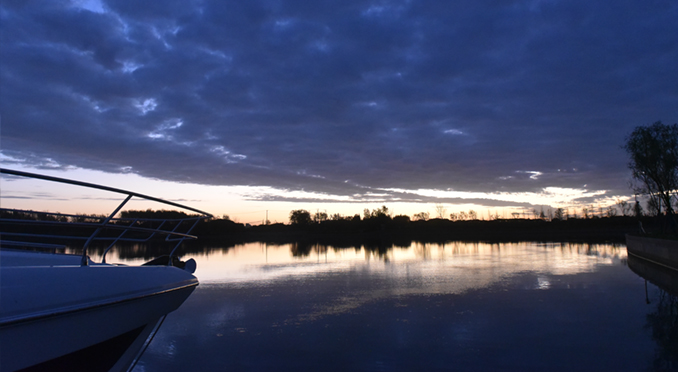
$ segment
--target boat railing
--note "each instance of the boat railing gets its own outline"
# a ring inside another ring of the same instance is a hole
[[[29,211],[16,209],[0,208],[0,242],[4,246],[22,246],[54,249],[59,246],[52,243],[55,241],[83,241],[81,265],[88,265],[87,249],[92,243],[106,241],[109,245],[103,250],[102,263],[106,262],[106,254],[119,242],[147,242],[156,237],[163,236],[165,241],[175,243],[169,255],[168,265],[172,265],[177,250],[186,239],[197,239],[191,233],[199,221],[213,217],[209,213],[177,203],[129,191],[95,184],[26,172],[0,168],[0,172],[5,174],[73,185],[102,190],[124,195],[125,197],[111,214],[98,216]],[[158,218],[116,217],[122,209],[133,197],[179,208],[194,214],[182,213],[181,218]]]

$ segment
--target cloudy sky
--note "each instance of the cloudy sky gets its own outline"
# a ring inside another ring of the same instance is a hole
[[[672,0],[618,1],[559,0],[395,1],[74,1],[3,1],[0,13],[0,70],[1,156],[3,167],[54,172],[79,170],[131,175],[129,189],[141,180],[222,190],[260,210],[269,202],[290,206],[346,205],[359,213],[365,205],[430,205],[529,208],[540,205],[587,205],[629,195],[627,157],[621,147],[632,128],[660,120],[669,125],[678,121],[678,2]],[[209,204],[209,193],[198,192],[191,197]]]

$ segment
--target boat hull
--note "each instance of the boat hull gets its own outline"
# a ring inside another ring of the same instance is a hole
[[[662,239],[634,236],[635,235],[626,235],[627,253],[663,266],[678,270],[678,241]]]
[[[190,233],[199,222],[212,217],[209,213],[178,203],[126,190],[70,179],[0,168],[1,174],[108,192],[122,198],[114,210],[106,215],[67,214],[42,211],[0,208],[0,371],[126,371],[143,351],[146,341],[162,322],[168,313],[178,308],[198,285],[198,281],[192,274],[196,269],[194,260],[180,261],[176,253],[184,241],[198,238]],[[124,243],[142,244],[156,242],[168,249],[167,259],[154,259],[141,266],[106,265],[106,256],[110,249],[122,247]],[[120,212],[133,198],[181,209],[177,211]],[[95,245],[104,248],[100,263],[93,262],[88,255],[88,249]],[[55,253],[67,250],[78,251],[79,255]],[[67,200],[72,200],[74,195],[68,192]],[[81,200],[90,199],[84,195]]]
[[[678,271],[662,266],[653,263],[647,260],[642,259],[630,254],[628,258],[628,266],[633,272],[664,290],[675,296],[678,296]]]
[[[149,267],[133,267],[106,265],[93,266],[33,267],[4,267],[0,272],[3,293],[0,299],[0,367],[1,371],[30,370],[125,370],[134,360],[149,335],[164,316],[179,307],[198,285],[197,279],[185,271],[169,266]]]

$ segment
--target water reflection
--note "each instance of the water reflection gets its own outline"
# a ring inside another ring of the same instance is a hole
[[[184,256],[197,259],[200,286],[182,307],[170,315],[139,365],[145,371],[223,370],[280,371],[316,370],[335,371],[357,370],[376,371],[446,370],[473,371],[481,370],[626,371],[666,368],[666,356],[675,350],[659,346],[671,331],[665,322],[675,307],[653,284],[648,285],[649,307],[644,300],[644,281],[625,266],[632,263],[623,246],[567,243],[412,243],[406,246],[367,244],[346,246],[301,243],[279,244],[254,243],[192,250]]]
[[[553,285],[549,276],[574,274],[595,271],[600,265],[616,265],[627,260],[626,250],[623,246],[606,244],[562,243],[503,243],[461,242],[435,243],[413,242],[408,246],[388,246],[369,244],[350,246],[338,246],[298,242],[279,245],[259,242],[216,248],[190,246],[184,257],[194,258],[199,263],[196,275],[202,283],[223,283],[273,281],[289,277],[321,275],[332,273],[353,273],[368,272],[372,276],[392,280],[400,293],[423,292],[432,294],[459,293],[469,289],[487,287],[495,283],[525,272],[537,273],[536,280],[528,286],[537,289],[548,289]],[[108,253],[108,262],[121,262],[127,264],[139,264],[150,258],[147,245],[126,245]],[[96,260],[100,259],[101,250],[91,249],[90,256]],[[160,247],[149,247],[158,255],[164,253]]]
[[[656,310],[647,316],[647,327],[652,330],[652,336],[658,346],[653,365],[654,371],[673,371],[678,370],[678,297],[675,296],[665,291],[661,291],[657,300]]]
[[[549,273],[553,275],[561,275],[592,271],[599,265],[611,265],[626,259],[626,250],[619,246],[564,243],[508,243],[494,244],[453,242],[442,244],[421,243],[415,242],[408,247],[391,246],[387,248],[370,246],[338,247],[328,245],[296,243],[277,245],[262,243],[250,243],[204,253],[188,254],[199,262],[198,276],[201,282],[267,281],[287,276],[314,275],[319,273],[369,270],[372,274],[387,276],[393,279],[421,280],[431,284],[455,281],[461,284],[460,289],[448,288],[443,293],[455,292],[462,289],[462,283],[475,282],[472,287],[489,285],[493,281],[525,271]],[[547,283],[543,281],[534,285],[543,288]]]
[[[678,275],[628,255],[623,245],[571,243],[498,243],[464,242],[390,244],[370,243],[351,245],[337,245],[300,242],[277,244],[259,242],[234,245],[187,245],[184,257],[197,259],[200,286],[180,309],[171,314],[140,364],[145,371],[218,370],[383,370],[404,371],[416,369],[502,370],[676,370],[678,366]],[[164,252],[160,246],[127,245],[109,252],[107,261],[138,264]],[[93,248],[90,255],[96,260],[102,251]]]
[[[650,296],[646,291],[646,303],[654,308],[653,312],[647,315],[646,327],[651,330],[653,339],[658,344],[652,366],[654,371],[667,371],[678,370],[678,271],[658,265],[631,255],[628,259],[629,268],[646,280],[646,289],[648,281],[660,288],[659,293],[655,296]]]

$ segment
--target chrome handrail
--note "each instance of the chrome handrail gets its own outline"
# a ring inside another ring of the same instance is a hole
[[[95,230],[91,234],[78,236],[63,235],[48,233],[32,233],[5,231],[0,231],[0,236],[12,236],[36,238],[79,240],[86,240],[82,248],[81,266],[86,266],[88,262],[87,250],[90,244],[94,241],[108,240],[112,241],[102,254],[102,263],[105,263],[106,254],[118,241],[137,242],[147,241],[157,235],[164,235],[166,241],[177,242],[170,254],[169,264],[171,266],[176,249],[187,239],[196,239],[196,236],[190,234],[199,221],[214,217],[209,213],[181,204],[126,190],[62,178],[8,169],[0,167],[0,173],[97,189],[126,195],[125,199],[118,205],[112,213],[106,216],[88,216],[1,208],[0,223],[5,224],[58,226],[67,226],[71,229],[78,228]],[[114,218],[120,211],[133,197],[168,205],[192,212],[198,213],[198,215],[190,215],[184,218],[160,218],[156,219],[140,218]],[[47,217],[51,216],[56,221],[50,221],[1,217],[7,214],[20,214],[27,215],[34,214]],[[108,237],[99,235],[105,230],[121,230],[120,234],[114,237]],[[179,226],[188,221],[194,221],[185,232],[179,232]],[[147,236],[137,237],[126,237],[128,232],[134,232],[148,234]],[[69,218],[78,220],[82,218],[97,221],[95,222],[77,222],[68,221]],[[159,223],[158,228],[144,227],[143,224]],[[168,229],[162,229],[165,224],[169,224]],[[128,224],[123,224],[123,222],[133,221]]]

